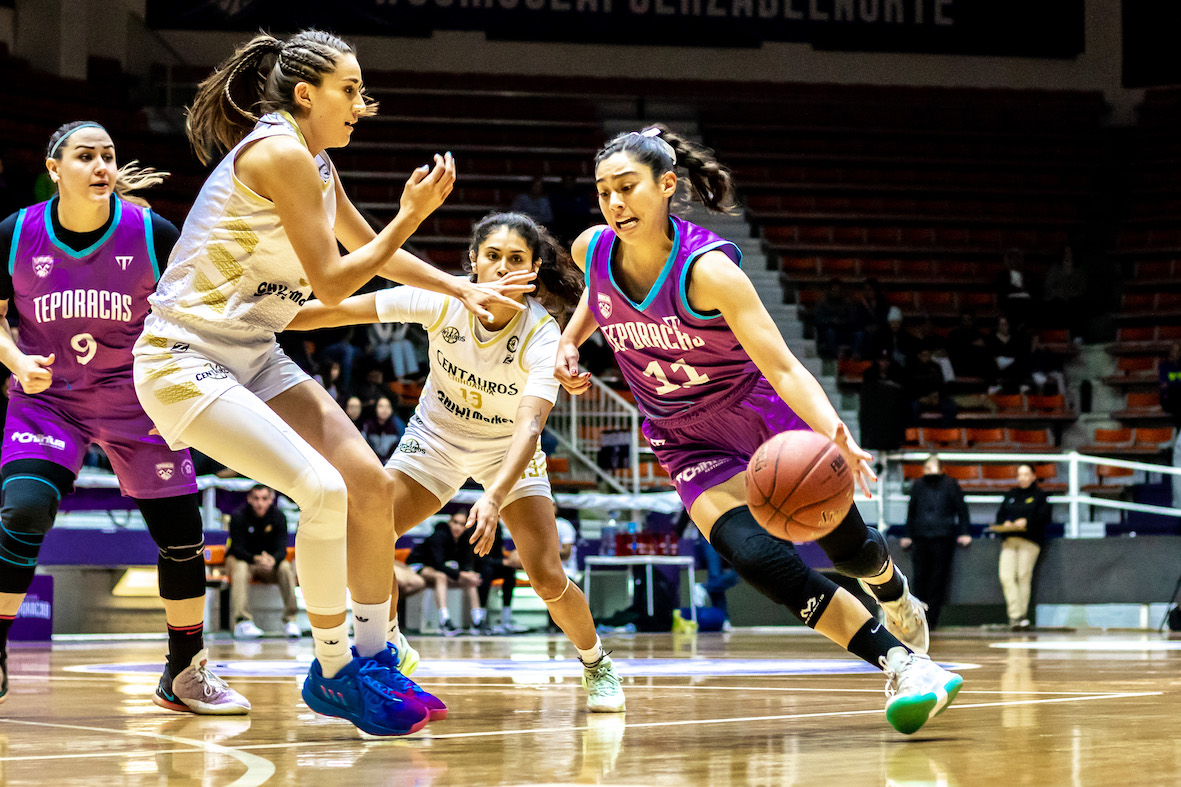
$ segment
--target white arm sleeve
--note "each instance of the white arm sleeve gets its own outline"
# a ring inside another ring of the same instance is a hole
[[[449,300],[449,296],[409,286],[398,286],[378,291],[376,295],[376,309],[379,319],[386,323],[401,323],[412,322],[427,326],[433,325],[441,316]]]
[[[533,396],[541,398],[552,403],[556,402],[560,385],[554,375],[556,364],[556,353],[560,337],[560,332],[556,323],[551,320],[536,332],[522,352],[522,364],[529,376],[523,391],[523,396]]]

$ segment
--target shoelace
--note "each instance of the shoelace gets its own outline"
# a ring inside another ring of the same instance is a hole
[[[203,696],[209,697],[215,694],[229,689],[228,684],[222,679],[211,672],[203,662],[196,670],[196,676],[197,680],[202,686]]]
[[[587,668],[590,679],[588,683],[594,683],[596,689],[606,682],[611,688],[619,689],[620,682],[617,676],[611,671],[609,666],[600,659],[599,663],[593,668]]]
[[[890,667],[885,656],[880,656],[878,660],[879,664],[887,678],[887,682],[885,688],[885,696],[890,699],[898,693],[899,673]]]

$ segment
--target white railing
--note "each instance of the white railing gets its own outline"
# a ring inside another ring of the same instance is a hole
[[[572,396],[563,391],[548,420],[548,427],[562,445],[587,469],[617,493],[639,493],[641,489],[641,477],[639,456],[640,436],[640,415],[637,408],[600,380],[591,376],[592,386],[580,396]],[[597,460],[599,449],[603,447],[603,434],[607,434],[622,444],[626,441],[630,462],[630,471],[625,480],[599,467]]]
[[[1069,514],[1064,534],[1071,538],[1079,537],[1080,510],[1083,505],[1177,517],[1181,518],[1181,508],[1153,505],[1095,496],[1083,491],[1082,470],[1086,467],[1109,466],[1166,475],[1181,475],[1181,469],[1165,465],[1086,455],[1073,451],[1064,453],[1008,453],[936,452],[941,462],[953,464],[1028,463],[1067,465],[1067,489],[1065,493],[1048,496],[1050,503],[1068,504]],[[886,494],[886,477],[892,468],[900,468],[903,463],[924,461],[931,455],[931,451],[911,451],[884,454],[886,469],[879,476],[876,493],[879,526],[886,524],[885,509],[887,502],[909,502],[909,494]],[[965,494],[965,501],[972,503],[1001,503],[1008,488],[999,487],[996,494],[983,493]]]

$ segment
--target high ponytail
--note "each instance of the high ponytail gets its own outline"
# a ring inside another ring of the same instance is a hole
[[[464,266],[474,282],[475,273],[472,261],[478,254],[479,248],[496,229],[504,228],[516,233],[524,240],[533,258],[540,260],[534,291],[531,295],[539,300],[549,313],[564,325],[568,308],[577,304],[583,289],[583,277],[563,245],[552,236],[546,228],[527,215],[516,212],[488,214],[474,226],[469,246],[469,256]]]
[[[207,165],[240,142],[252,129],[262,115],[281,110],[295,110],[294,89],[300,81],[319,87],[325,74],[334,72],[342,54],[355,54],[353,47],[335,35],[317,30],[305,30],[285,42],[268,34],[260,33],[240,48],[201,83],[186,120],[186,133],[197,157]],[[362,116],[375,114],[377,105],[366,96],[366,110]]]
[[[144,207],[151,207],[146,200],[131,193],[159,185],[171,173],[141,166],[136,159],[118,168],[114,185],[114,191],[119,198]],[[51,135],[46,150],[46,157],[62,161],[69,136],[74,132],[83,128],[95,128],[107,131],[96,121],[72,121],[61,126]]]
[[[734,207],[734,184],[730,171],[716,160],[714,150],[685,139],[658,123],[641,132],[630,132],[618,135],[607,143],[597,154],[594,162],[596,167],[604,160],[615,153],[623,152],[650,168],[655,178],[680,166],[687,172],[693,197],[711,211],[724,213]]]

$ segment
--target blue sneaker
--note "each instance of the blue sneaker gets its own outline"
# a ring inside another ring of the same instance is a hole
[[[374,656],[371,661],[384,670],[382,677],[383,683],[397,695],[421,704],[428,710],[430,722],[446,719],[448,712],[446,705],[437,697],[424,690],[399,670],[398,648],[387,642],[387,647]],[[356,659],[357,655],[355,647],[351,650]]]
[[[377,736],[395,736],[406,735],[420,730],[429,720],[429,711],[417,701],[399,696],[383,683],[385,670],[371,660],[354,659],[333,678],[324,678],[318,659],[313,661],[302,690],[302,696],[306,704],[316,713],[348,720],[364,733]]]

